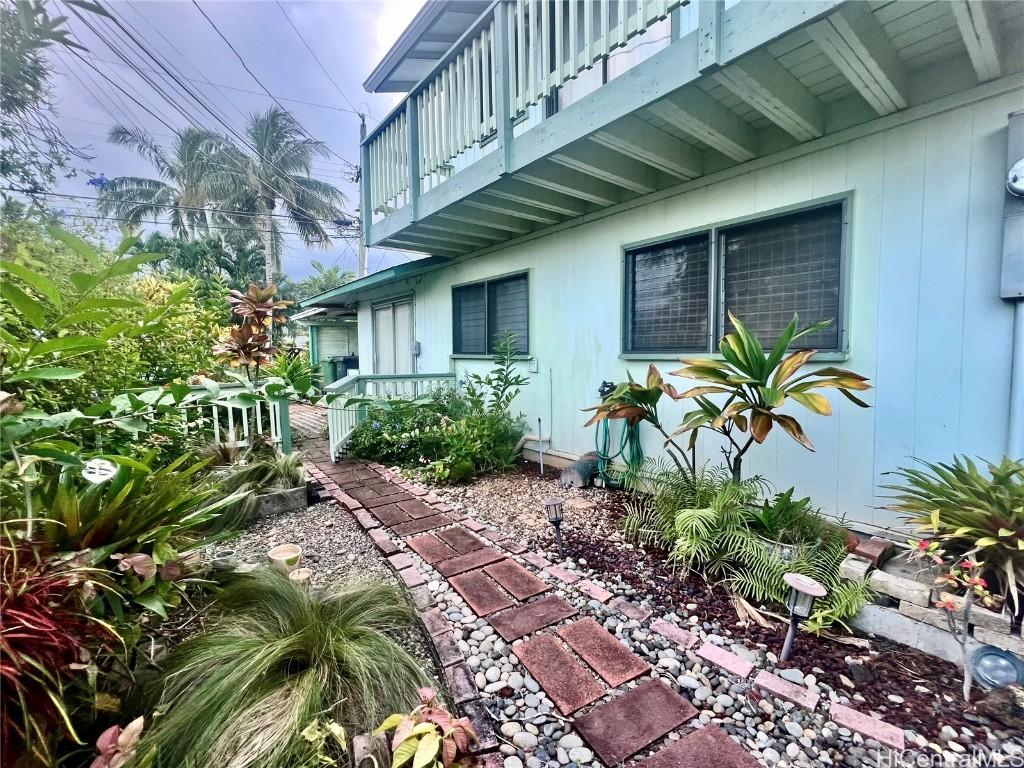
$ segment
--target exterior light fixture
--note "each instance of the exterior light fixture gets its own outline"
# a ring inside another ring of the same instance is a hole
[[[817,581],[807,576],[796,573],[786,573],[783,578],[790,589],[786,604],[790,614],[790,624],[779,661],[788,661],[799,623],[810,617],[816,599],[823,597],[827,594],[827,590]]]
[[[560,529],[561,524],[563,520],[563,511],[564,499],[560,497],[552,497],[544,500],[543,504],[549,521],[555,529],[555,536],[559,552],[559,556],[561,560],[565,560],[564,549]]]

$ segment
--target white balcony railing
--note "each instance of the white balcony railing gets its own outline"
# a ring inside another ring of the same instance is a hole
[[[472,147],[483,147],[496,135],[501,143],[512,134],[512,123],[558,88],[603,60],[683,4],[685,0],[500,0],[459,40],[433,70],[363,142],[363,167],[369,169],[362,182],[364,210],[370,211],[366,224],[376,215],[387,216],[409,205],[414,209],[420,193],[425,188],[433,188],[453,174],[456,159]]]

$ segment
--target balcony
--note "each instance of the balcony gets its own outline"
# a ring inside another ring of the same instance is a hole
[[[645,196],[946,95],[1020,69],[1020,63],[1000,60],[1024,22],[1018,3],[966,0],[913,3],[761,0],[700,0],[695,6],[678,0],[496,0],[363,142],[361,200],[367,243],[452,257],[471,253],[555,224]],[[615,58],[633,50],[632,67],[615,69]]]

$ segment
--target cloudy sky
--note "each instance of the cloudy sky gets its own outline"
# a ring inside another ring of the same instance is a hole
[[[351,164],[358,163],[359,119],[356,112],[367,112],[370,129],[398,102],[397,94],[366,94],[361,83],[419,9],[425,0],[319,0],[304,2],[198,0],[198,4],[227,39],[226,43],[191,0],[114,0],[108,4],[125,28],[198,92],[239,133],[247,115],[275,104],[264,87],[298,118],[309,134],[326,142],[333,154],[316,163],[313,174],[340,187],[347,195],[346,210],[354,212],[358,204],[358,188],[345,180]],[[108,128],[116,122],[140,124],[162,142],[170,142],[170,126],[177,129],[194,122],[223,131],[223,126],[193,101],[171,96],[173,84],[157,76],[157,65],[109,21],[86,14],[93,31],[57,0],[51,0],[51,13],[67,14],[73,34],[88,50],[85,63],[63,50],[55,53],[56,99],[60,124],[70,138],[96,157],[85,163],[91,172],[111,178],[124,175],[156,176],[152,167],[135,153],[104,141]],[[295,236],[288,236],[284,270],[295,279],[310,273],[312,259],[356,270],[356,242],[338,241],[328,250],[306,249]],[[370,272],[409,259],[406,254],[372,249],[368,259]],[[118,57],[118,49],[162,83],[170,99],[157,92]],[[85,175],[62,182],[57,191],[71,195],[95,195]],[[54,207],[95,215],[91,202],[76,198],[53,198]],[[303,43],[303,38],[330,74],[329,78]],[[253,74],[249,74],[227,43],[232,44]]]

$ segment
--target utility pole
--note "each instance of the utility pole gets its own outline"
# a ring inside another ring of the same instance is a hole
[[[357,278],[366,277],[367,271],[366,239],[369,220],[367,217],[373,214],[366,209],[365,204],[361,206],[360,216],[361,221],[358,250],[358,269]],[[360,113],[360,144],[364,143],[366,136],[366,129],[365,114]],[[367,183],[366,175],[368,170],[363,162],[360,169],[360,184],[362,185]],[[361,152],[361,156],[365,158],[366,154]]]

